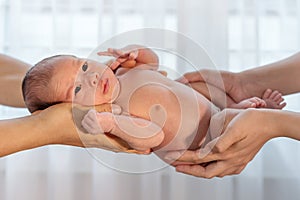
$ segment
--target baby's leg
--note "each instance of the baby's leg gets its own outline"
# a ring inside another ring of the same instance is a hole
[[[264,100],[257,97],[251,97],[253,98],[246,99],[236,104],[233,104],[229,107],[232,108],[240,109],[253,108],[264,108],[268,105],[267,104]]]
[[[189,83],[188,85],[205,97],[218,107],[221,109],[231,107],[232,104],[236,104],[232,99],[232,98],[225,93],[225,92],[218,88],[212,85],[204,83],[205,82],[192,82],[194,83]]]
[[[265,101],[267,105],[266,106],[267,108],[280,109],[284,108],[286,105],[286,103],[285,103],[281,93],[280,93],[276,90],[274,91],[270,89],[268,89],[264,92],[263,96],[263,100]]]

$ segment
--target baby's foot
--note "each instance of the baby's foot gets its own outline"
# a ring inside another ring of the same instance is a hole
[[[257,97],[251,97],[253,98],[246,99],[240,102],[233,107],[236,108],[241,109],[252,108],[265,108],[267,104],[266,103],[264,100]]]
[[[284,103],[284,98],[283,98],[281,93],[276,90],[274,91],[270,89],[268,89],[264,92],[263,96],[263,100],[267,103],[266,108],[279,109],[281,109],[285,107],[286,105],[285,101]]]

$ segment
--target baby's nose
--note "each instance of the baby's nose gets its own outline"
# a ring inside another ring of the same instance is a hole
[[[89,78],[89,81],[92,86],[97,86],[99,81],[100,76],[99,75],[99,74],[95,72],[96,73],[91,74]]]

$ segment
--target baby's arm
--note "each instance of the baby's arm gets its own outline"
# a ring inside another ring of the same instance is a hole
[[[156,69],[157,70],[159,63],[159,59],[156,53],[149,48],[145,47],[146,46],[136,45],[130,45],[123,48],[128,49],[136,49],[138,50],[138,54],[135,60],[136,60],[136,65],[146,64],[149,65],[153,66],[155,70]]]
[[[162,128],[150,121],[145,120],[141,118],[137,118],[129,116],[117,115],[107,112],[103,112],[99,113],[94,110],[90,110],[85,116],[82,121],[82,125],[88,133],[94,134],[109,133],[114,133],[115,136],[119,137],[125,141],[133,148],[139,151],[144,151],[149,149],[149,148],[158,146],[162,142],[164,138],[164,134]],[[144,153],[149,153],[148,151]]]

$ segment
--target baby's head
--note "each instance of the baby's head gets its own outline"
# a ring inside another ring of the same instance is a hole
[[[41,110],[58,103],[67,102],[72,102],[87,106],[113,102],[119,91],[119,84],[117,79],[112,70],[104,64],[91,60],[79,58],[68,55],[59,55],[44,59],[31,68],[27,73],[23,81],[22,88],[24,100],[30,112]]]

